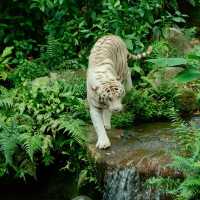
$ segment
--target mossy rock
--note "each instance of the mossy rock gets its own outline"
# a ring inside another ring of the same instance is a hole
[[[183,116],[187,115],[187,116],[192,114],[197,108],[197,98],[195,93],[192,89],[188,88],[183,88],[185,89],[180,89],[179,94],[177,98],[177,102],[178,108],[180,111],[180,112]]]
[[[173,82],[173,80],[176,76],[178,74],[184,70],[184,68],[180,67],[167,67],[163,69],[160,69],[154,70],[149,73],[147,77],[157,86],[163,85],[161,84],[164,82],[168,82],[168,83],[170,82],[168,81]]]

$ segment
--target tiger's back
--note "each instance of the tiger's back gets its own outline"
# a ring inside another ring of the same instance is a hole
[[[105,64],[109,64],[113,69],[120,80],[121,82],[125,79],[127,72],[128,68],[127,59],[128,55],[128,51],[125,44],[120,37],[113,35],[106,35],[108,36],[104,36],[98,40],[97,41],[93,47],[90,54],[89,59],[89,68],[96,68],[97,72],[98,68],[107,65]]]

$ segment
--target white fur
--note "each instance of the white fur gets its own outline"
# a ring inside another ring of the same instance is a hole
[[[103,112],[103,121],[105,129],[110,130],[111,128],[111,121],[112,111],[111,113],[108,109],[104,109]]]
[[[126,83],[126,90],[130,90],[132,87],[131,73],[128,67],[127,59],[128,55],[127,49],[123,41],[119,37],[111,35],[99,39],[94,46],[91,51],[89,59],[89,65],[87,73],[87,97],[90,109],[90,114],[93,125],[97,134],[98,139],[96,144],[96,148],[105,149],[111,146],[111,143],[106,133],[106,129],[111,129],[111,118],[112,112],[116,112],[122,110],[122,105],[121,101],[124,94],[122,91],[124,91],[124,83]],[[101,103],[99,99],[102,95],[103,100],[104,99],[105,103]],[[109,96],[112,97],[112,101],[107,100]],[[109,93],[107,89],[114,90]],[[112,88],[119,88],[116,91]]]
[[[96,147],[102,149],[104,149],[110,147],[111,144],[109,139],[106,133],[105,128],[103,122],[102,110],[97,109],[94,107],[90,105],[90,113],[93,124],[95,129],[97,133],[98,140],[97,141]]]

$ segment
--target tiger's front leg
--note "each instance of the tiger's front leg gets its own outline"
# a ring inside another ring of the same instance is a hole
[[[111,146],[111,144],[106,132],[103,121],[103,114],[102,110],[96,108],[92,106],[90,106],[90,114],[93,125],[97,134],[98,139],[96,145],[97,148],[101,149],[105,149]]]
[[[111,116],[112,114],[109,110],[105,109],[103,111],[103,120],[105,129],[110,130],[111,128]]]

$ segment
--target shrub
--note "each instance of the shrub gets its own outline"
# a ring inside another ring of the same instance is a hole
[[[46,165],[50,164],[57,158],[53,156],[56,153],[64,156],[66,160],[64,164],[68,161],[69,169],[73,169],[73,165],[80,162],[74,160],[78,159],[78,157],[74,157],[74,152],[80,151],[79,153],[84,155],[84,148],[85,134],[84,127],[85,123],[76,116],[79,112],[79,108],[83,109],[83,99],[80,98],[81,92],[76,87],[80,85],[69,85],[63,80],[56,80],[52,78],[45,77],[36,79],[32,82],[26,82],[22,87],[8,91],[4,89],[1,89],[1,97],[0,104],[1,110],[0,137],[1,153],[4,157],[0,164],[6,169],[11,168],[16,172],[17,176],[25,178],[27,174],[35,176],[37,163],[42,162]]]

